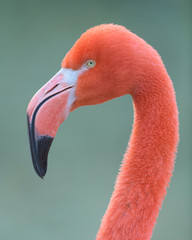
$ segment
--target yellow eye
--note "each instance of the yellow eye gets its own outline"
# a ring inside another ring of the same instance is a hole
[[[87,60],[86,64],[85,64],[87,68],[93,68],[96,64],[97,63],[93,60]]]

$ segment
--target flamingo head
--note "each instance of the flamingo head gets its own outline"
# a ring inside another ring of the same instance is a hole
[[[141,77],[145,67],[143,63],[148,58],[152,57],[151,48],[140,38],[123,27],[118,25],[108,24],[93,27],[83,34],[66,55],[61,64],[61,70],[42,87],[34,96],[31,100],[27,108],[28,128],[29,138],[33,163],[36,173],[43,178],[47,169],[47,158],[50,146],[55,136],[59,126],[67,117],[69,112],[80,106],[98,104],[126,94],[132,94],[137,84],[137,80],[143,78]],[[148,54],[144,53],[148,48]]]

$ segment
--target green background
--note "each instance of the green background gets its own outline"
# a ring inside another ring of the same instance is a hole
[[[27,135],[26,116],[26,110],[28,103],[35,92],[59,70],[62,59],[83,31],[93,26],[103,23],[115,23],[123,25],[143,38],[159,52],[172,79],[175,87],[180,115],[180,141],[174,174],[171,184],[156,225],[152,239],[183,240],[192,240],[191,223],[192,219],[191,168],[192,163],[191,142],[192,105],[191,92],[191,50],[192,10],[189,1],[182,0],[140,1],[135,0],[117,1],[57,1],[49,1],[35,0],[31,1],[13,0],[0,0],[0,127],[0,239],[4,240],[19,239],[37,240],[70,239],[89,240],[94,239],[99,228],[100,221],[107,207],[110,198],[121,161],[131,132],[133,117],[132,101],[130,96],[125,96],[97,106],[83,107],[70,114],[67,120],[60,128],[52,146],[49,156],[48,172],[44,180],[39,179],[34,172],[30,155]]]

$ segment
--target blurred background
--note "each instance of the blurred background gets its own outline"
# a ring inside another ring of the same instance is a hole
[[[133,116],[132,101],[130,96],[125,96],[97,106],[83,107],[70,114],[65,123],[61,126],[53,143],[49,156],[48,172],[44,180],[37,177],[33,169],[28,142],[26,120],[26,110],[28,103],[35,92],[59,70],[61,62],[66,53],[85,30],[95,25],[103,23],[115,23],[123,25],[143,38],[157,50],[162,58],[175,87],[180,115],[180,141],[174,175],[155,228],[152,239],[183,240],[192,240],[191,224],[192,210],[191,172],[192,162],[191,142],[192,118],[191,80],[192,12],[190,1],[184,0],[139,1],[135,0],[103,1],[82,1],[4,0],[0,0],[0,137],[0,239],[4,240],[17,239],[22,240],[26,239],[31,240],[73,239],[86,240],[95,239],[96,234],[112,193],[116,177],[132,128]]]

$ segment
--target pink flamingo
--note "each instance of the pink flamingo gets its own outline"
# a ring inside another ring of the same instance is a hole
[[[96,240],[147,240],[151,238],[154,226],[173,171],[174,161],[178,140],[178,113],[173,85],[160,57],[156,51],[142,39],[122,26],[110,24],[105,24],[91,28],[85,32],[66,55],[61,64],[62,68],[54,77],[37,92],[30,102],[27,109],[29,137],[34,168],[41,178],[45,175],[47,167],[47,157],[50,146],[59,126],[67,117],[70,112],[81,106],[98,104],[126,94],[131,94],[135,112],[133,129],[128,148],[124,156],[123,161],[110,202],[101,224]]]

